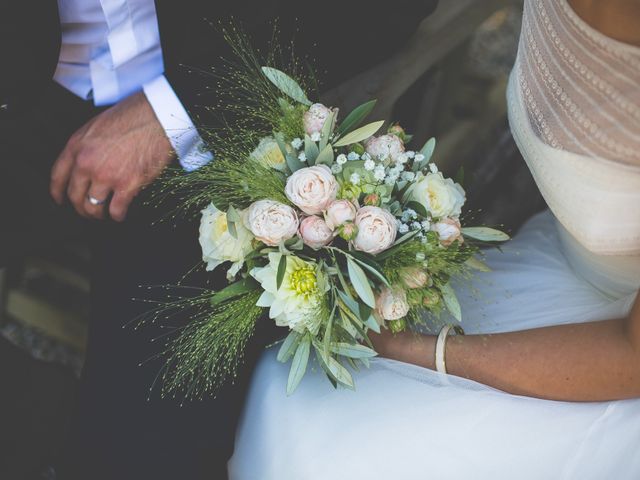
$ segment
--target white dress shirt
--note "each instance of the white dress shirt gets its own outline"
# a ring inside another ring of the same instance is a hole
[[[81,98],[93,101],[96,106],[111,105],[134,93],[143,90],[185,170],[191,171],[208,162],[212,157],[211,153],[203,150],[204,145],[188,114],[163,74],[164,67],[154,0],[58,0],[59,11],[62,30],[62,45],[54,80]]]

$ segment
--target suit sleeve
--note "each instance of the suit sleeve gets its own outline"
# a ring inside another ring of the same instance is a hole
[[[296,53],[315,67],[322,88],[328,89],[379,63],[402,47],[417,28],[421,21],[433,12],[437,5],[437,0],[396,0],[379,5],[369,0],[324,0],[318,3],[301,2],[297,0],[235,0],[231,2],[157,0],[162,45],[165,58],[165,75],[177,96],[203,135],[207,126],[215,125],[217,120],[214,108],[216,101],[216,82],[209,72],[226,58],[232,58],[230,50],[220,33],[218,25],[228,23],[232,17],[240,23],[257,48],[264,48],[272,36],[275,21],[278,26],[280,43],[284,45],[293,40]]]

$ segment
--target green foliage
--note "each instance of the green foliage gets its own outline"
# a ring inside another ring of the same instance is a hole
[[[295,80],[285,73],[275,68],[263,66],[261,69],[264,75],[282,92],[297,102],[308,106],[312,104],[307,97],[305,92]]]
[[[207,292],[201,295],[163,304],[150,314],[157,322],[158,318],[169,318],[176,313],[191,313],[190,321],[178,333],[167,342],[165,350],[161,354],[165,362],[160,378],[162,382],[161,389],[162,396],[182,396],[186,399],[200,399],[209,394],[214,394],[226,380],[235,377],[238,368],[242,362],[246,345],[253,334],[256,323],[263,313],[263,309],[255,305],[262,291],[254,289],[232,299],[211,305],[212,292]]]
[[[468,237],[485,242],[503,242],[509,240],[509,235],[499,230],[487,227],[467,227],[462,229],[462,232],[465,237]]]
[[[372,100],[360,105],[347,115],[341,123],[337,131],[338,135],[343,135],[349,132],[353,129],[359,126],[360,124],[367,116],[373,109],[377,101],[376,100]]]
[[[420,264],[419,258],[423,258],[427,265],[428,274],[435,277],[442,276],[448,280],[450,276],[461,272],[466,268],[465,263],[478,249],[464,244],[455,243],[447,248],[441,247],[435,233],[429,232],[425,243],[415,238],[401,243],[394,247],[392,253],[379,259],[379,263],[386,278],[393,284],[400,282],[400,273],[404,268],[413,267]]]
[[[299,343],[294,354],[288,378],[287,387],[287,395],[291,395],[296,389],[303,377],[307,367],[310,352],[312,337],[307,333],[304,338]]]
[[[353,131],[347,134],[334,143],[334,146],[339,147],[345,146],[363,141],[373,135],[381,128],[385,121],[377,121],[368,124]]]
[[[269,199],[290,204],[284,192],[285,182],[284,176],[279,172],[252,161],[241,162],[219,158],[189,175],[194,177],[201,186],[198,196],[214,204],[218,209],[225,210],[231,205],[242,209],[246,208],[256,200]]]
[[[364,303],[370,307],[375,308],[375,297],[366,275],[360,266],[351,258],[347,256],[347,264],[349,277],[352,285],[355,290]]]
[[[300,104],[292,105],[284,99],[280,100],[281,115],[277,119],[274,125],[274,129],[279,132],[281,132],[286,139],[291,140],[295,138],[304,138],[303,115],[306,110],[305,106]]]

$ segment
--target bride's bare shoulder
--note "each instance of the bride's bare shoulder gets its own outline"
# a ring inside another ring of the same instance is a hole
[[[606,2],[601,0],[567,0],[574,10],[581,18],[595,29],[608,36],[616,40],[633,45],[640,46],[640,0],[607,0]]]

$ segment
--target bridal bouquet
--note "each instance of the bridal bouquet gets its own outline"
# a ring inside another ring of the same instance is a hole
[[[425,322],[429,314],[446,309],[459,320],[462,313],[449,279],[471,268],[486,269],[483,263],[474,257],[479,243],[507,240],[505,233],[485,227],[462,227],[460,217],[466,194],[461,185],[443,175],[431,160],[436,141],[432,138],[417,151],[405,147],[412,138],[397,124],[383,130],[384,121],[365,122],[376,103],[374,99],[342,116],[338,109],[311,102],[298,82],[281,70],[257,65],[250,76],[251,63],[236,77],[235,84],[241,84],[235,124],[214,139],[216,158],[210,164],[170,184],[172,189],[186,185],[184,200],[189,205],[203,205],[199,235],[203,259],[209,272],[226,266],[227,288],[174,302],[166,309],[194,309],[193,319],[166,348],[165,388],[194,395],[215,388],[227,377],[233,375],[256,322],[273,321],[287,334],[279,349],[277,360],[291,363],[287,392],[293,392],[303,377],[312,356],[334,386],[355,387],[352,373],[376,355],[366,334],[386,327],[395,333]]]

